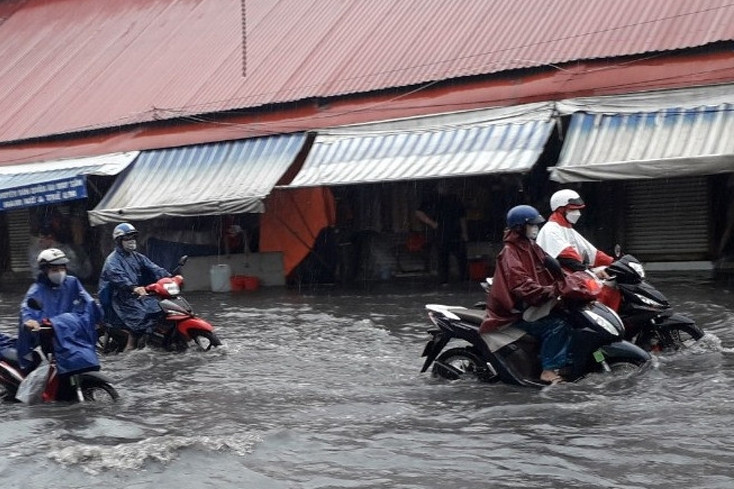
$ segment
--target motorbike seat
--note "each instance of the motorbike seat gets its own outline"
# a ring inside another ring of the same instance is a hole
[[[480,326],[486,317],[484,310],[469,309],[459,308],[450,308],[449,310],[453,313],[457,315],[463,321],[473,325]]]

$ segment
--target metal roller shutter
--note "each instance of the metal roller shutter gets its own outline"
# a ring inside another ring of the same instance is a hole
[[[16,210],[7,212],[7,221],[9,238],[10,254],[10,267],[13,272],[31,271],[28,259],[30,240],[30,220],[28,208]]]
[[[709,259],[710,234],[709,229],[710,203],[708,182],[706,176],[674,179],[660,179],[630,182],[625,185],[626,201],[625,207],[626,233],[626,243],[625,250],[645,260],[665,260],[676,261]]]

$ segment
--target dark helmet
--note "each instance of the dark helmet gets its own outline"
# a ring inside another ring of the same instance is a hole
[[[534,207],[527,205],[519,205],[512,208],[508,211],[506,220],[508,228],[513,228],[527,224],[540,224],[546,221]]]
[[[37,258],[37,263],[40,269],[43,270],[51,266],[67,265],[70,261],[67,257],[64,252],[58,249],[54,248],[49,248],[40,252]]]
[[[114,240],[118,243],[124,238],[132,238],[136,237],[138,233],[134,226],[128,223],[119,223],[114,229],[112,235]]]

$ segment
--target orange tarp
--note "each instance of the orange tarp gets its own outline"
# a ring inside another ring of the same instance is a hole
[[[261,215],[260,236],[260,244],[259,248],[261,252],[283,252],[283,263],[285,277],[290,274],[312,250],[316,239],[323,228],[335,225],[335,205],[333,195],[327,187],[284,189],[275,189],[265,200],[266,211]]]

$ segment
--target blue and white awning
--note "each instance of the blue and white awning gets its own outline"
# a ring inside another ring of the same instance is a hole
[[[109,154],[92,157],[49,161],[28,164],[5,166],[0,167],[0,210],[11,210],[39,205],[54,204],[66,201],[87,198],[86,175],[116,175],[125,169],[137,156],[138,151],[131,152]]]
[[[342,127],[319,132],[301,170],[287,187],[301,187],[325,185],[337,185],[478,175],[494,173],[525,173],[537,162],[553,129],[553,108],[551,102],[503,108],[461,112],[429,117],[418,117],[387,122]]]
[[[281,135],[142,152],[136,162],[120,176],[107,194],[94,210],[88,211],[90,223],[96,225],[123,220],[139,221],[162,217],[229,214],[255,212],[264,212],[263,200],[293,162],[305,142],[305,134]]]
[[[569,100],[559,103],[561,113],[572,113],[571,121],[557,166],[550,168],[552,180],[564,183],[570,182],[681,177],[734,172],[734,86],[726,85],[628,95]]]

